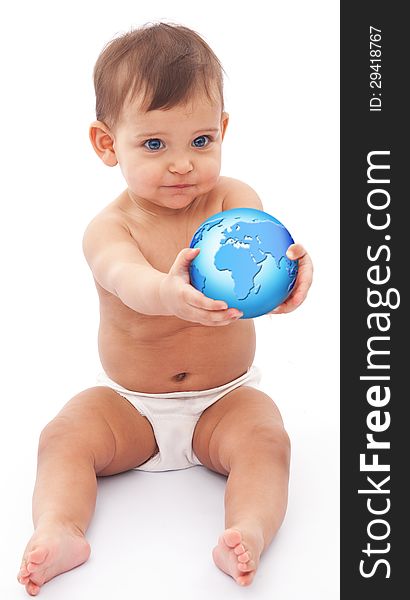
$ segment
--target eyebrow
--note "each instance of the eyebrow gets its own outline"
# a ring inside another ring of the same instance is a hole
[[[140,132],[135,135],[135,137],[140,138],[140,137],[145,138],[153,138],[161,136],[165,136],[168,134],[165,132]],[[206,127],[198,130],[194,132],[193,132],[192,136],[198,133],[206,131],[207,132],[218,132],[219,128],[212,127],[206,128]]]
[[[142,137],[146,138],[155,137],[166,135],[166,133],[164,132],[145,132],[147,133],[142,132],[136,134],[135,137]]]

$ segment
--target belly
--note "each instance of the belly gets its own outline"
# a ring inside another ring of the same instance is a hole
[[[240,320],[225,327],[206,327],[193,324],[171,317],[150,317],[138,315],[126,325],[110,320],[106,320],[102,314],[99,333],[99,349],[102,366],[109,377],[127,389],[149,393],[160,393],[209,389],[229,382],[246,372],[253,362],[255,351],[255,328],[252,320]]]

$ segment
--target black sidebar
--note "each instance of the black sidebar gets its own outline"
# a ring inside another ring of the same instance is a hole
[[[410,22],[405,14],[407,2],[368,0],[341,0],[341,596],[342,600],[393,600],[410,597],[409,527],[410,422],[407,409],[410,402],[409,302],[410,240],[409,214],[410,196],[410,99],[409,88],[410,66]]]

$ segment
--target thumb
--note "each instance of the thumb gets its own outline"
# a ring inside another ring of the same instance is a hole
[[[175,275],[182,275],[186,274],[189,268],[190,264],[196,257],[199,254],[200,250],[199,248],[185,248],[179,252],[169,272],[170,274]]]

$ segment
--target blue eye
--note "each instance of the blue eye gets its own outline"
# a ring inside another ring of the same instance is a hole
[[[200,148],[204,147],[209,144],[210,140],[209,136],[205,135],[201,135],[193,140],[192,145],[195,147]]]
[[[161,140],[156,138],[152,139],[150,139],[145,142],[144,145],[147,149],[154,151],[161,149],[163,146],[163,144]]]

